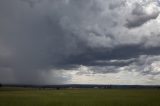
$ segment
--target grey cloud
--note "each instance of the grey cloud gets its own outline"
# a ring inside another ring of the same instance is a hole
[[[123,1],[118,1],[120,0],[116,1],[116,4],[115,2],[114,4],[115,1],[112,1],[109,5],[109,9],[112,9],[110,10],[115,9],[125,6],[125,1],[121,0]]]
[[[8,8],[4,6],[2,10],[3,11],[7,10],[8,11],[8,15],[2,15],[2,17],[5,17],[7,21],[4,21],[4,23],[5,24],[1,24],[1,28],[2,26],[3,25],[8,29],[1,31],[2,35],[0,36],[11,49],[8,49],[11,51],[11,55],[9,60],[5,60],[2,62],[6,61],[8,62],[7,64],[9,68],[11,68],[13,72],[17,83],[44,83],[42,78],[41,77],[41,73],[44,71],[48,72],[47,71],[51,67],[57,64],[63,60],[67,55],[71,54],[77,51],[73,49],[75,48],[76,50],[76,42],[74,41],[74,37],[66,36],[63,35],[68,35],[63,33],[62,28],[60,28],[57,22],[52,21],[52,24],[49,25],[48,22],[47,14],[44,12],[42,12],[41,8],[35,7],[37,10],[28,8],[27,5],[24,5],[20,2],[16,0],[16,1],[12,2],[12,5],[10,3],[10,2],[5,1],[1,1],[4,5],[11,5],[11,6],[12,7]],[[15,27],[11,25],[15,25],[17,27]],[[2,76],[3,74],[3,70],[1,74]],[[12,15],[12,11],[14,15],[16,16]],[[2,44],[2,48],[3,46],[5,44]],[[17,7],[17,3],[19,4]],[[60,84],[61,80],[59,80]],[[67,45],[64,44],[67,43]],[[54,80],[53,83],[55,83]],[[41,12],[43,13],[38,13]],[[23,14],[25,15],[20,15]],[[9,23],[6,22],[8,21]],[[67,42],[70,41],[72,42]],[[73,50],[68,50],[71,49]]]
[[[133,61],[126,62],[124,61],[119,62],[121,64],[118,64],[118,62],[111,62],[109,61],[114,60],[126,60],[134,58],[138,58],[141,55],[159,55],[160,51],[159,52],[159,47],[151,48],[144,48],[140,46],[142,45],[131,45],[129,46],[122,46],[109,50],[108,50],[104,48],[90,49],[86,49],[85,51],[78,55],[74,55],[68,56],[70,57],[66,59],[66,63],[64,64],[71,64],[80,65],[93,66],[97,66],[102,65],[102,66],[114,64],[114,65],[127,65],[133,62]],[[100,63],[96,61],[101,61],[101,63]],[[110,63],[108,63],[104,62],[107,61]]]
[[[142,25],[151,20],[156,19],[159,15],[159,11],[154,10],[156,11],[154,12],[149,14],[147,13],[146,12],[143,7],[139,4],[135,4],[135,7],[133,9],[131,14],[132,14],[127,20],[127,22],[125,26],[128,28],[134,28],[142,26]]]
[[[129,19],[127,19],[127,24],[125,26],[129,28],[133,28],[138,27],[153,19],[156,19],[158,17],[159,13],[154,13],[150,15],[145,14],[147,15],[141,15],[133,16],[133,18]],[[138,13],[137,12],[137,14],[138,14]]]
[[[27,83],[25,84],[34,83],[40,84],[49,82],[52,83],[64,83],[68,78],[63,77],[62,73],[56,73],[56,70],[63,70],[78,69],[79,65],[84,65],[88,67],[95,67],[98,71],[99,67],[105,67],[100,71],[104,72],[105,69],[112,70],[116,70],[111,72],[116,72],[121,67],[133,64],[136,60],[131,58],[138,58],[139,55],[159,55],[160,50],[158,45],[160,41],[156,41],[156,45],[152,48],[153,43],[151,41],[148,48],[145,48],[146,43],[143,39],[144,35],[148,41],[151,36],[147,36],[143,33],[138,36],[133,36],[140,31],[131,32],[130,29],[124,29],[124,24],[126,20],[130,14],[127,10],[128,9],[126,1],[120,1],[114,2],[111,0],[64,0],[16,0],[12,1],[6,0],[1,0],[0,4],[0,69],[4,71],[0,71],[0,80],[7,82],[7,72],[5,77],[1,77],[7,69],[8,76],[13,78],[15,83]],[[154,13],[149,15],[138,11],[142,9],[140,7],[136,11],[134,7],[133,15],[136,15],[128,21],[128,25],[138,23],[143,24],[149,20],[157,17],[159,13]],[[155,34],[155,40],[158,36],[158,31],[152,30]],[[123,11],[126,11],[126,14],[122,16]],[[49,74],[53,74],[52,76]]]
[[[158,67],[159,65],[159,59],[160,61],[159,56],[153,56],[147,55],[149,56],[145,55],[141,55],[143,56],[140,56],[138,60],[136,60],[138,61],[133,64],[136,66],[137,66],[137,72],[138,70],[144,74],[148,75],[148,74],[152,75],[156,75],[160,74],[160,71]]]
[[[132,61],[130,64],[122,66],[115,66],[117,65],[111,66],[106,66],[102,67],[98,66],[92,66],[88,67],[91,68],[89,69],[93,71],[92,74],[103,73],[101,74],[112,73],[118,73],[122,71],[131,72],[137,72],[144,76],[148,76],[148,75],[153,77],[153,78],[159,75],[160,75],[160,68],[159,70],[160,61],[159,63],[160,59],[159,56],[143,55],[141,55],[135,59],[127,60],[124,61],[129,61],[133,60]],[[115,60],[120,62],[122,60]]]
[[[23,1],[29,4],[30,7],[32,8],[37,4],[43,1],[41,0],[20,0]]]
[[[115,66],[120,67],[129,65],[134,62],[135,62],[135,58],[133,58],[124,60],[122,59],[118,60],[114,60],[102,61],[104,60],[97,61],[96,60],[95,65],[100,66]]]

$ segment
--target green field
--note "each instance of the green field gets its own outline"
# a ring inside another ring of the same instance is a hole
[[[22,88],[0,88],[0,106],[160,106],[160,90],[156,89],[66,89],[62,90],[46,89],[42,89]]]

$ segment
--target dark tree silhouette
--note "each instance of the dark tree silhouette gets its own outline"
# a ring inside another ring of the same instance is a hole
[[[2,87],[2,84],[0,82],[0,87]]]
[[[60,87],[55,88],[58,90],[60,90]]]

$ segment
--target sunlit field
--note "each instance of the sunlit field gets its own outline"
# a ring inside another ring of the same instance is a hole
[[[53,89],[42,89],[22,88],[0,88],[0,106],[160,106],[160,90],[156,89],[63,89],[59,90]]]

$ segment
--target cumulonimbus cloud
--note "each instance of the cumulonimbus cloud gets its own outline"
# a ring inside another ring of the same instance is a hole
[[[0,3],[0,67],[0,76],[4,75],[7,77],[0,77],[1,82],[27,83],[42,84],[49,82],[56,83],[64,83],[70,76],[66,78],[64,74],[58,72],[58,70],[70,70],[75,69],[83,65],[87,67],[93,67],[101,72],[108,68],[111,72],[115,73],[121,67],[129,66],[137,61],[132,58],[137,58],[141,55],[159,55],[159,46],[160,42],[159,37],[160,30],[159,29],[160,24],[159,19],[159,12],[160,8],[158,2],[149,0],[144,1],[142,0],[114,0],[74,0],[16,0],[12,1],[8,0],[1,0]],[[139,64],[137,67],[141,67]],[[102,69],[98,68],[102,66]],[[54,75],[49,75],[51,73]]]

